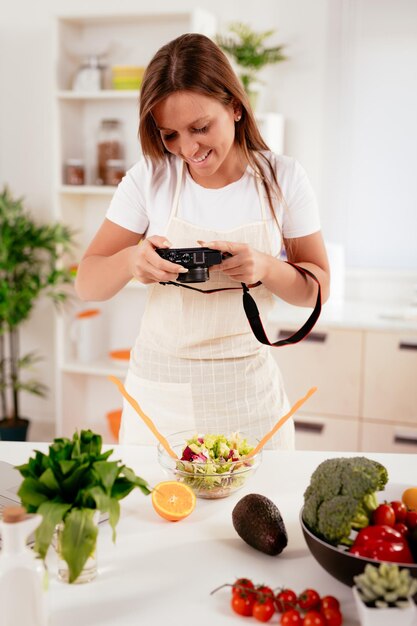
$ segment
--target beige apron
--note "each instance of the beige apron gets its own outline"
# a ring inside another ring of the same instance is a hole
[[[203,433],[209,428],[226,435],[237,430],[260,439],[289,408],[279,369],[268,347],[261,344],[254,337],[243,309],[242,290],[220,292],[207,295],[179,287],[153,284],[150,288],[138,338],[131,354],[129,370],[125,383],[126,389],[138,402],[164,435],[183,430],[193,429]],[[248,175],[255,176],[260,202],[260,220],[229,231],[217,231],[201,228],[178,217],[180,195],[185,169],[181,160],[171,214],[164,234],[174,247],[198,247],[197,241],[223,240],[248,244],[255,249],[271,255],[272,251],[265,207],[265,196],[260,177],[252,172]],[[156,443],[154,438],[131,407],[125,401],[119,437],[120,443]],[[294,449],[294,424],[290,419],[272,440],[269,448]],[[259,309],[262,319],[266,319],[274,301],[272,293],[262,285],[251,290]],[[240,286],[221,271],[210,271],[210,280],[195,286],[205,290]]]

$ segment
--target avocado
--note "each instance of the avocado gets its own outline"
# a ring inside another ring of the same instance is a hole
[[[241,538],[252,547],[265,553],[274,556],[280,554],[287,545],[288,541],[288,537],[283,519],[278,508],[271,500],[264,496],[259,494],[248,494],[238,501],[232,512],[232,519],[233,525],[236,531]]]

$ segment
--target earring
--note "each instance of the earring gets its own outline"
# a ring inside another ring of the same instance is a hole
[[[235,122],[239,122],[241,119],[241,114],[238,114],[235,118]]]

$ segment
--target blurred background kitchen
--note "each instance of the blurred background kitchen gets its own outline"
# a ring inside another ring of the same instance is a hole
[[[287,59],[262,68],[255,112],[268,144],[276,150],[297,158],[306,170],[317,195],[332,268],[332,295],[314,332],[301,345],[274,350],[293,402],[313,385],[319,390],[297,417],[297,448],[411,452],[417,450],[417,35],[417,3],[413,0],[270,0],[227,2],[219,0],[154,0],[151,7],[141,0],[42,0],[16,0],[2,9],[0,28],[0,188],[6,184],[40,222],[62,221],[77,230],[73,264],[101,221],[120,176],[141,155],[137,139],[137,91],[141,71],[162,43],[193,29],[211,36],[228,34],[230,24],[239,20],[257,32],[274,30],[265,45],[283,45]],[[133,283],[109,303],[80,303],[73,297],[66,301],[64,314],[57,315],[49,300],[40,297],[20,331],[21,353],[34,351],[42,357],[33,372],[22,371],[23,380],[34,376],[50,389],[45,399],[22,391],[19,414],[30,419],[28,439],[45,441],[56,435],[71,435],[75,427],[90,427],[102,433],[107,441],[116,441],[120,398],[106,376],[113,373],[122,379],[143,308],[145,289]],[[290,331],[306,317],[308,311],[278,304],[269,331],[276,337]]]

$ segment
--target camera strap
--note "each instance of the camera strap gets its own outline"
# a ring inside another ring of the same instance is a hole
[[[262,323],[257,305],[255,301],[249,292],[249,288],[245,283],[241,283],[243,291],[243,305],[245,312],[253,333],[258,341],[263,344],[276,347],[280,347],[297,343],[306,337],[315,325],[321,313],[321,287],[319,281],[312,272],[293,263],[285,261],[305,277],[308,276],[314,280],[318,287],[317,297],[315,305],[313,310],[306,322],[293,334],[288,337],[275,342],[271,343],[267,336]],[[221,291],[242,289],[239,287],[234,287],[204,290],[181,283],[172,281],[160,282],[161,285],[172,285],[196,291],[205,294],[210,294]],[[251,286],[252,288],[261,285],[261,281]]]

